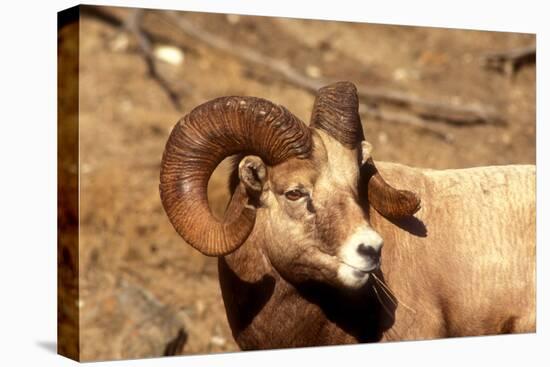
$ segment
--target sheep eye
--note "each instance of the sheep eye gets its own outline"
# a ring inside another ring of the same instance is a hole
[[[307,195],[307,194],[299,190],[295,189],[293,190],[292,190],[285,192],[285,196],[288,200],[295,201]]]

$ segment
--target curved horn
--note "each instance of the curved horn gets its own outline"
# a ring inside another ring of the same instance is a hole
[[[413,192],[405,190],[398,190],[389,185],[382,177],[379,173],[372,159],[373,158],[369,158],[361,169],[361,176],[368,178],[367,190],[369,203],[383,216],[390,219],[398,219],[411,216],[419,210],[421,201]]]
[[[319,89],[314,104],[310,122],[310,126],[323,130],[333,137],[346,147],[354,149],[364,139],[362,126],[358,111],[358,100],[356,87],[351,82],[337,82]]]
[[[359,143],[365,139],[358,110],[359,106],[356,86],[349,82],[338,82],[319,89],[314,104],[310,126],[323,130],[342,144],[351,149],[357,148]],[[400,218],[412,215],[420,208],[420,201],[414,193],[404,190],[398,190],[389,185],[380,175],[372,159],[368,159],[365,164],[368,175],[368,201],[382,215],[389,218]]]
[[[216,167],[224,158],[237,153],[253,154],[260,157],[269,165],[274,165],[292,157],[306,158],[311,150],[311,135],[306,125],[284,108],[263,99],[250,97],[222,97],[203,104],[195,108],[175,125],[167,142],[162,159],[160,177],[160,194],[164,209],[177,232],[190,244],[205,255],[212,256],[221,256],[236,250],[248,237],[254,225],[255,219],[255,207],[245,204],[246,196],[242,195],[242,203],[240,212],[230,219],[219,221],[211,213],[207,199],[207,186],[209,178]]]

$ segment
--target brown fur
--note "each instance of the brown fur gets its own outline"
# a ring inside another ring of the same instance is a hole
[[[363,213],[357,211],[358,206],[346,204],[345,196],[352,199],[357,192],[355,187],[348,187],[345,195],[339,196],[332,182],[326,187],[331,204],[316,210],[315,228],[325,243],[335,246],[342,241],[347,222],[368,219],[385,240],[381,269],[376,275],[385,282],[395,296],[386,295],[373,279],[360,291],[344,290],[334,279],[335,266],[307,246],[290,221],[285,231],[272,232],[275,221],[273,207],[268,205],[258,210],[257,225],[241,249],[219,260],[220,283],[229,321],[237,342],[242,349],[257,349],[396,340],[428,339],[452,336],[479,335],[518,332],[531,332],[535,330],[535,203],[533,166],[505,166],[443,171],[421,170],[389,163],[379,163],[378,167],[390,184],[407,189],[414,189],[425,203],[415,217],[390,221],[366,206]],[[278,192],[294,181],[305,183],[314,181],[332,164],[329,157],[338,157],[339,169],[332,177],[353,176],[355,162],[351,154],[343,157],[341,149],[322,134],[314,135],[315,147],[311,163],[296,161],[270,168],[265,190]],[[330,255],[335,251],[330,246],[321,250]],[[325,153],[320,154],[320,141],[324,142]],[[305,169],[308,164],[315,169]]]

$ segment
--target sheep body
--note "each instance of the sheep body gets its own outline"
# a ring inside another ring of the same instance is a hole
[[[535,327],[535,166],[505,166],[440,171],[412,168],[396,164],[375,162],[371,155],[372,147],[365,138],[359,113],[357,90],[351,82],[336,82],[318,90],[309,125],[305,124],[285,108],[260,98],[231,96],[218,98],[196,107],[176,124],[167,142],[161,164],[159,189],[163,206],[175,229],[187,243],[206,255],[219,257],[219,278],[229,323],[237,343],[244,349],[257,349],[444,337],[533,331]],[[216,165],[231,154],[238,157],[230,180],[232,197],[223,220],[213,217],[207,198],[207,183]]]
[[[271,239],[263,236],[262,225],[268,218],[257,217],[257,228],[245,244],[235,252],[219,260],[220,283],[229,321],[237,342],[242,349],[257,349],[340,344],[389,340],[411,340],[458,336],[495,334],[513,332],[534,332],[535,326],[535,167],[530,165],[498,166],[442,171],[413,168],[393,163],[377,162],[378,169],[391,185],[415,191],[423,200],[422,209],[413,217],[392,222],[370,209],[370,220],[373,227],[385,240],[380,275],[394,296],[388,296],[380,286],[359,293],[313,284],[298,287],[286,281],[273,267],[263,252]]]

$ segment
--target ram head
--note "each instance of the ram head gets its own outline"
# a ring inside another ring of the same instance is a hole
[[[419,208],[420,201],[412,192],[394,189],[381,177],[370,155],[372,147],[365,140],[359,115],[356,86],[348,82],[339,82],[320,89],[316,98],[309,127],[283,107],[263,99],[251,97],[221,97],[198,106],[176,124],[167,142],[161,164],[160,191],[163,206],[173,226],[185,241],[207,256],[224,256],[236,251],[244,245],[257,247],[263,257],[284,278],[290,283],[319,282],[349,289],[360,289],[379,266],[383,239],[369,224],[369,207],[373,208],[386,218],[398,218],[413,215]],[[223,219],[219,220],[212,214],[207,201],[207,184],[212,173],[221,160],[235,155],[235,166],[231,181],[232,197]]]

